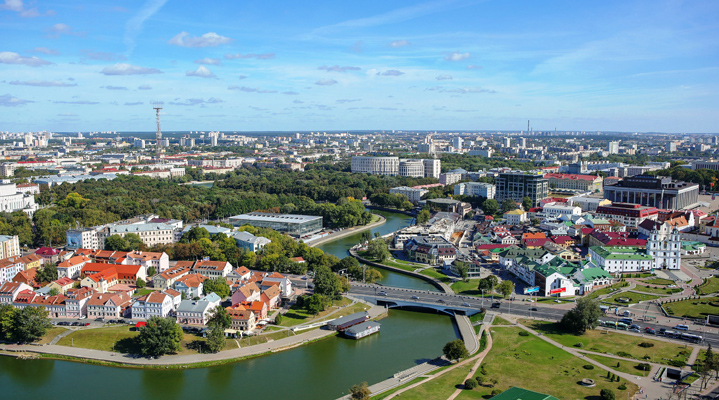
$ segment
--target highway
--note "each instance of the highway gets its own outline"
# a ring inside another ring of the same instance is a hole
[[[400,300],[404,302],[412,302],[430,304],[440,304],[446,306],[454,306],[460,308],[472,307],[478,310],[484,307],[489,311],[499,314],[506,314],[516,317],[533,317],[541,319],[559,321],[568,310],[535,303],[487,298],[483,299],[477,297],[409,289],[396,288],[366,284],[352,284],[349,294],[357,296],[367,296],[374,297],[380,300]],[[642,327],[642,332],[645,327],[650,327],[657,331],[662,328],[678,332],[673,327],[678,324],[685,323],[689,325],[689,333],[702,336],[704,340],[703,345],[711,343],[713,347],[719,346],[719,336],[717,328],[683,322],[673,317],[670,323],[665,324],[655,323],[648,323],[635,318],[635,323]],[[599,319],[609,321],[617,321],[623,317],[608,314]],[[650,334],[627,332],[622,332],[629,334],[650,337],[655,336]],[[500,302],[500,308],[491,308],[492,302]],[[678,339],[670,340],[683,344],[688,342]],[[597,327],[597,329],[614,330],[609,328]]]

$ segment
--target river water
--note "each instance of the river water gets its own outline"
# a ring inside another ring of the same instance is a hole
[[[389,316],[381,321],[382,329],[380,333],[357,341],[337,337],[333,337],[283,352],[215,367],[184,370],[154,370],[106,367],[73,362],[49,360],[22,360],[0,356],[0,399],[34,399],[75,400],[79,398],[100,398],[104,400],[149,399],[188,399],[195,400],[205,398],[228,399],[334,399],[348,393],[350,385],[366,381],[372,384],[390,377],[395,373],[441,355],[441,348],[446,342],[459,337],[453,321],[446,315],[397,310],[389,310]],[[429,284],[415,278],[383,271],[384,283],[398,286],[428,288]],[[388,218],[387,224],[374,229],[384,235],[410,223],[410,219],[403,214],[381,213]],[[324,250],[343,257],[347,249],[359,241],[359,233],[356,238],[350,237],[320,247]]]

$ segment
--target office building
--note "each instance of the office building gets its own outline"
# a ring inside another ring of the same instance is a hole
[[[496,200],[500,203],[507,199],[511,199],[519,203],[523,201],[524,197],[528,197],[531,199],[533,208],[539,206],[541,200],[548,197],[549,189],[549,180],[540,174],[536,174],[520,172],[509,172],[507,173],[500,173],[496,181]]]
[[[463,143],[463,139],[460,137],[456,137],[452,139],[452,147],[457,151],[461,151],[462,149]]]
[[[298,237],[312,234],[321,230],[323,225],[323,218],[320,216],[296,215],[290,214],[279,214],[256,212],[234,216],[229,218],[229,223],[237,227],[244,225],[269,228]]]
[[[409,177],[418,177],[420,178],[425,176],[425,169],[424,165],[423,160],[415,159],[408,159],[406,160],[400,160],[399,165],[398,171],[400,176]]]
[[[460,181],[462,178],[462,174],[458,173],[444,173],[439,175],[439,183],[446,186],[446,185],[450,185]]]
[[[397,157],[378,157],[356,156],[351,159],[351,171],[354,173],[365,173],[379,175],[421,177],[430,177],[438,179],[441,171],[441,161],[438,159],[403,159],[401,160]]]
[[[606,219],[612,221],[616,221],[628,227],[638,227],[644,220],[649,219],[655,221],[658,219],[659,212],[657,208],[652,206],[643,206],[639,204],[617,203],[605,206],[598,206],[595,212],[597,217]]]
[[[511,147],[511,138],[507,137],[504,137],[503,140],[503,145],[506,149],[507,148]]]
[[[438,159],[423,159],[422,161],[424,165],[425,171],[425,177],[428,177],[438,179],[440,175],[441,171],[441,161]]]
[[[699,188],[698,184],[681,181],[676,181],[669,177],[645,175],[638,175],[624,178],[623,180],[614,185],[608,186],[604,186],[604,197],[612,202],[640,204],[644,206],[655,207],[663,209],[685,209],[696,204],[698,200]]]
[[[414,204],[418,203],[423,195],[429,192],[428,190],[419,188],[414,188],[404,186],[400,187],[391,188],[389,191],[390,194],[397,194],[407,196],[408,200]]]
[[[483,197],[489,199],[494,199],[496,194],[496,186],[488,183],[478,182],[466,182],[455,185],[454,190],[454,194],[457,195],[476,196]]]
[[[668,142],[666,146],[666,152],[673,152],[677,151],[677,146],[675,142]]]
[[[608,147],[607,150],[609,154],[619,154],[619,142],[615,141],[613,141],[608,143]]]
[[[550,188],[555,189],[567,189],[579,191],[601,192],[603,185],[603,178],[600,176],[590,175],[568,174],[550,173],[543,176],[549,180]]]

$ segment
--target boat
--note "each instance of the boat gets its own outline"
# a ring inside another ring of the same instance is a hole
[[[375,333],[379,332],[381,326],[379,323],[372,321],[367,321],[353,326],[343,331],[344,335],[352,339],[360,339]]]

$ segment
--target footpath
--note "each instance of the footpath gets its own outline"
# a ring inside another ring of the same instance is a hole
[[[376,215],[381,218],[379,221],[365,225],[348,228],[338,232],[334,232],[326,236],[319,239],[314,240],[309,243],[307,243],[309,247],[315,247],[330,241],[333,241],[360,232],[382,225],[386,222],[386,217],[376,214],[372,214],[373,216]]]
[[[301,345],[336,334],[336,332],[324,329],[316,329],[295,335],[261,344],[209,354],[170,355],[154,359],[141,357],[136,355],[97,350],[63,346],[52,344],[42,346],[32,345],[0,345],[0,350],[16,353],[43,353],[105,362],[116,363],[138,366],[151,366],[160,367],[165,366],[237,360],[249,357],[292,349]],[[368,311],[370,318],[376,318],[387,312],[382,306],[372,306]]]

